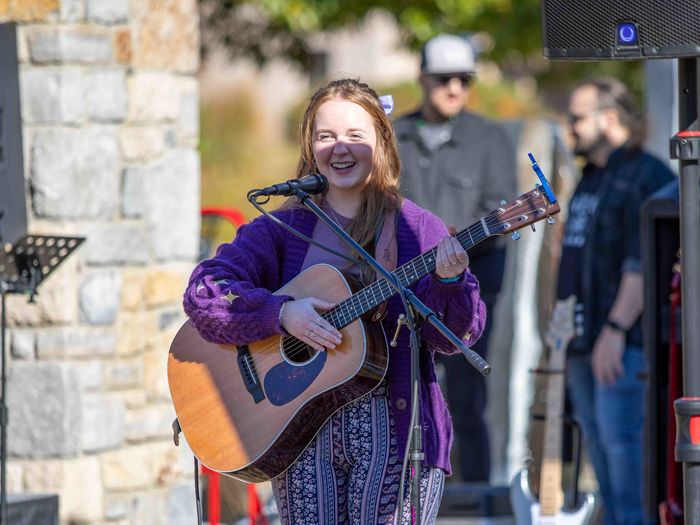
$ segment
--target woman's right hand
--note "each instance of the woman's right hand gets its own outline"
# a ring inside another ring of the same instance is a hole
[[[318,351],[322,351],[327,348],[334,349],[341,342],[342,334],[320,315],[317,309],[323,311],[334,307],[336,305],[311,297],[289,301],[284,304],[280,321],[283,328],[291,335],[308,344]]]

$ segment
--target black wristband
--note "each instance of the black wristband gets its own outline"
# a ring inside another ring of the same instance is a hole
[[[608,318],[605,323],[611,328],[615,330],[624,333],[628,332],[627,331],[627,329],[623,328],[620,324],[615,321]]]

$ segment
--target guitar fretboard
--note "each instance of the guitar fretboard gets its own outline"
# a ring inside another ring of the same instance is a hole
[[[556,357],[565,355],[561,348],[557,348],[553,353],[550,359],[550,369],[556,371],[548,378],[547,397],[547,406],[543,448],[542,467],[540,481],[540,515],[545,516],[554,516],[561,510],[564,500],[562,488],[562,415],[564,408],[564,378],[562,372],[564,364]]]
[[[341,329],[393,296],[398,293],[385,279],[381,278],[321,315],[325,319],[337,329]],[[394,273],[405,288],[416,282],[436,269],[436,248],[433,248],[396,269]],[[495,225],[489,226],[489,222],[493,220],[494,212],[458,233],[454,236],[466,250],[495,234],[491,231]]]

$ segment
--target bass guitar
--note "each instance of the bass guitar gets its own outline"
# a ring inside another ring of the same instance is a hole
[[[369,392],[380,383],[387,369],[388,353],[380,323],[365,323],[362,317],[395,294],[395,289],[382,278],[354,294],[341,273],[332,266],[320,264],[307,269],[275,293],[299,298],[313,296],[337,305],[320,315],[342,333],[342,343],[331,351],[319,352],[293,337],[273,337],[244,346],[212,344],[204,340],[188,321],[182,326],[171,345],[168,358],[168,378],[171,396],[180,426],[193,453],[208,468],[247,482],[259,482],[269,480],[283,473],[305,449],[328,418],[339,409]],[[494,210],[479,221],[455,235],[466,250],[490,237],[509,233],[558,213],[559,204],[548,199],[543,188],[539,186]],[[436,250],[432,249],[396,269],[394,274],[405,287],[435,271]]]
[[[555,304],[545,342],[550,351],[547,373],[548,377],[546,395],[545,425],[538,501],[530,488],[528,472],[527,468],[521,470],[514,479],[511,488],[511,501],[517,525],[586,525],[591,523],[596,506],[595,497],[591,494],[586,494],[581,505],[576,509],[563,509],[564,495],[562,487],[562,416],[564,409],[566,348],[575,334],[574,314],[576,299],[573,295],[568,298]]]

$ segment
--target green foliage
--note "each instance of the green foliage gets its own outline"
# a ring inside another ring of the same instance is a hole
[[[258,213],[246,200],[246,194],[249,189],[261,187],[292,177],[298,153],[296,146],[292,143],[282,140],[263,128],[260,117],[260,103],[251,90],[244,88],[234,89],[226,99],[210,101],[201,106],[201,141],[200,146],[202,169],[202,206],[219,206],[239,208],[249,219]]]
[[[277,52],[291,58],[305,66],[309,66],[309,58],[305,51],[304,36],[310,32],[331,30],[351,26],[362,21],[367,13],[374,9],[383,9],[393,15],[405,33],[407,43],[416,49],[431,37],[441,32],[487,31],[494,37],[498,45],[494,50],[494,57],[499,58],[509,49],[518,49],[528,55],[541,47],[539,12],[539,0],[357,0],[351,2],[336,0],[199,0],[203,7],[203,19],[205,27],[216,32],[234,54],[247,54],[263,62]],[[258,31],[251,31],[255,25]]]
[[[542,57],[541,15],[540,0],[355,0],[351,1],[331,0],[200,0],[202,11],[204,53],[214,42],[224,43],[233,56],[245,56],[256,59],[261,64],[272,58],[283,56],[310,71],[314,69],[314,58],[305,41],[309,33],[350,27],[361,22],[370,10],[381,9],[391,14],[396,20],[404,34],[405,44],[417,50],[427,40],[441,32],[460,33],[483,33],[488,35],[493,43],[482,58],[497,63],[509,78],[532,77],[545,92],[564,90],[582,78],[605,72],[623,79],[634,88],[642,87],[638,63],[614,61],[604,62],[549,62]]]
[[[524,50],[531,50],[539,46],[539,0],[355,0],[351,2],[336,0],[221,0],[217,2],[229,11],[243,5],[255,6],[268,20],[270,27],[298,34],[343,27],[360,22],[371,9],[383,9],[393,14],[407,33],[408,40],[417,47],[434,35],[443,31],[452,32],[489,30],[499,24],[502,28],[495,37],[504,43],[506,48],[515,47]]]

